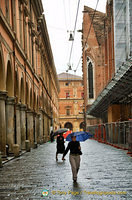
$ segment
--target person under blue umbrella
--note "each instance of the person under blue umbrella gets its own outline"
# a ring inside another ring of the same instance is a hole
[[[70,141],[65,151],[64,152],[62,159],[62,160],[66,160],[64,158],[65,156],[68,152],[70,150],[69,160],[71,165],[72,173],[73,177],[73,181],[76,182],[77,180],[77,176],[80,166],[80,156],[82,153],[81,154],[81,149],[80,142],[78,141],[76,141],[76,136],[72,136],[71,139],[72,137],[72,141]]]
[[[73,177],[73,181],[76,182],[77,180],[77,176],[80,166],[80,155],[82,155],[81,149],[80,142],[82,142],[92,137],[93,135],[88,132],[82,131],[78,132],[74,132],[70,134],[66,137],[66,141],[70,141],[65,151],[64,152],[62,159],[62,160],[66,160],[64,158],[65,156],[68,152],[70,150],[69,160],[71,165],[72,173]]]

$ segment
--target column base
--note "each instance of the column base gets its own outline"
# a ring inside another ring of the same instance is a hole
[[[37,148],[37,143],[35,141],[34,145],[34,149]]]
[[[19,145],[18,144],[14,144],[13,147],[13,152],[15,157],[18,157],[19,155]]]
[[[25,142],[26,152],[30,152],[31,151],[30,146],[30,141],[29,140],[25,140]]]

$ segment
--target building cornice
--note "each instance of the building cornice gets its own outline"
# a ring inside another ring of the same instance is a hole
[[[43,19],[41,25],[42,34],[42,38],[45,44],[45,47],[47,47],[46,50],[46,54],[48,58],[48,63],[49,61],[48,65],[49,63],[49,68],[51,69],[55,79],[56,85],[59,93],[60,90],[58,78],[55,66],[52,52],[51,48],[50,39],[49,41],[49,36],[46,23],[44,13],[43,15]]]

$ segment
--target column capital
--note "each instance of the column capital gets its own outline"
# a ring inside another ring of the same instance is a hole
[[[27,110],[27,106],[24,104],[22,104],[20,105],[21,111],[26,111]]]
[[[16,105],[16,109],[19,110],[21,105],[21,103],[17,103]]]
[[[39,118],[40,116],[39,112],[38,114],[37,112],[36,117]]]
[[[29,109],[25,112],[28,114],[33,114],[33,110]]]
[[[15,103],[15,97],[7,97],[6,100],[6,104],[9,105],[14,105]]]
[[[39,114],[38,113],[34,111],[34,115],[35,117]]]
[[[6,100],[7,94],[7,92],[5,91],[0,91],[0,100]]]
[[[41,108],[40,107],[39,112],[43,114],[47,114],[45,110],[46,109]]]

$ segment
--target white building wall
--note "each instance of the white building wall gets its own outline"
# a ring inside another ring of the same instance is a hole
[[[122,63],[128,59],[132,51],[132,24],[130,23],[130,19],[132,19],[132,4],[131,0],[114,0],[114,36],[115,54],[115,69],[117,70]]]
[[[130,21],[130,56],[132,56],[132,1],[130,0],[129,1],[129,7],[130,19],[129,23]]]

